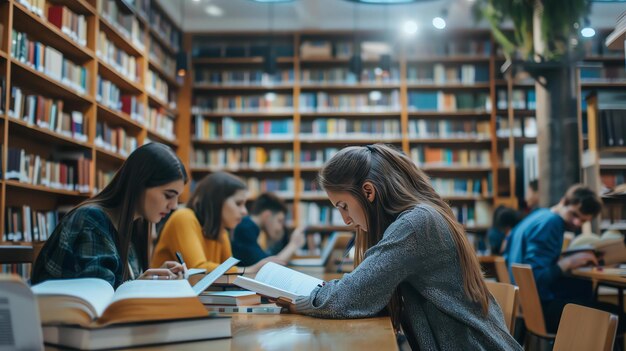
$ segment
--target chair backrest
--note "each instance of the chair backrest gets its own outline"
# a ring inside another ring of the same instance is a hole
[[[506,264],[505,260],[503,257],[499,256],[494,259],[494,265],[496,273],[496,276],[499,282],[509,284],[511,284],[511,281],[509,273]]]
[[[512,264],[512,272],[516,283],[519,288],[520,303],[524,317],[524,320],[527,330],[537,335],[544,337],[553,337],[553,335],[547,333],[544,317],[537,289],[531,266],[526,264]]]
[[[617,316],[607,312],[574,304],[567,304],[562,313],[559,326],[557,332],[553,350],[556,351],[584,351],[588,350],[611,351],[614,345],[618,320]]]
[[[486,284],[489,290],[500,306],[504,315],[506,324],[512,334],[514,330],[516,317],[517,316],[519,299],[519,291],[518,287],[511,284],[488,281],[485,281]]]
[[[8,245],[0,245],[0,264],[9,264],[32,263],[34,260],[34,250],[32,246]]]

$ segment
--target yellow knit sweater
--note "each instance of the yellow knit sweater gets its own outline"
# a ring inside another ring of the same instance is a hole
[[[191,209],[185,208],[174,212],[167,221],[162,231],[153,256],[151,262],[151,267],[155,268],[159,267],[166,261],[177,261],[175,254],[177,251],[181,253],[188,268],[205,268],[209,273],[232,255],[231,243],[227,233],[223,232],[216,240],[210,240],[203,236],[200,223]],[[237,267],[233,267],[227,273],[237,273]]]

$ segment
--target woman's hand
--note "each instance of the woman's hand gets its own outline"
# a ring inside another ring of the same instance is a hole
[[[295,304],[290,301],[289,299],[281,298],[277,299],[264,296],[267,297],[269,302],[274,303],[280,307],[288,309],[289,313],[294,314],[299,314],[297,313]]]
[[[161,268],[170,270],[170,271],[178,277],[175,279],[181,279],[185,278],[186,272],[187,270],[186,265],[181,265],[180,263],[173,261],[167,261],[162,264]]]
[[[179,277],[167,268],[157,268],[155,269],[149,269],[142,273],[137,279],[150,280],[171,280],[180,279]]]

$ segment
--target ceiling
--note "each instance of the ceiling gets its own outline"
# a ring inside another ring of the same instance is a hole
[[[421,27],[432,28],[431,22],[433,17],[439,16],[444,8],[448,10],[447,28],[476,28],[470,9],[474,0],[436,0],[413,4],[388,6],[357,4],[343,0],[296,0],[288,3],[274,4],[274,30],[326,29],[331,30],[346,29],[350,30],[354,28],[354,14],[356,5],[358,19],[356,28],[360,30],[385,28],[385,8],[388,8],[389,25],[399,27],[407,20],[413,20]],[[251,0],[158,0],[177,22],[183,22],[183,31],[232,31],[269,30],[269,4],[258,3]],[[598,28],[613,28],[619,15],[626,10],[626,2],[594,2],[590,19],[592,26]],[[213,12],[222,12],[222,16],[212,16],[206,11],[210,5]],[[181,21],[181,9],[184,4],[184,21]],[[484,23],[478,27],[485,27]]]

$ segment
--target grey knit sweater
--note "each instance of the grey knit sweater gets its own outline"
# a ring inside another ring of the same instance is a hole
[[[340,280],[334,280],[314,290],[310,296],[300,296],[296,302],[296,310],[303,314],[325,318],[359,318],[373,316],[385,308],[395,288],[399,286],[404,301],[403,326],[410,339],[414,339],[418,345],[411,345],[413,349],[426,350],[523,350],[509,333],[497,302],[491,296],[488,314],[483,314],[481,307],[467,298],[464,291],[459,259],[453,241],[451,232],[444,218],[430,206],[419,205],[403,213],[389,226],[380,242],[368,250],[362,263],[351,273],[346,275]]]

